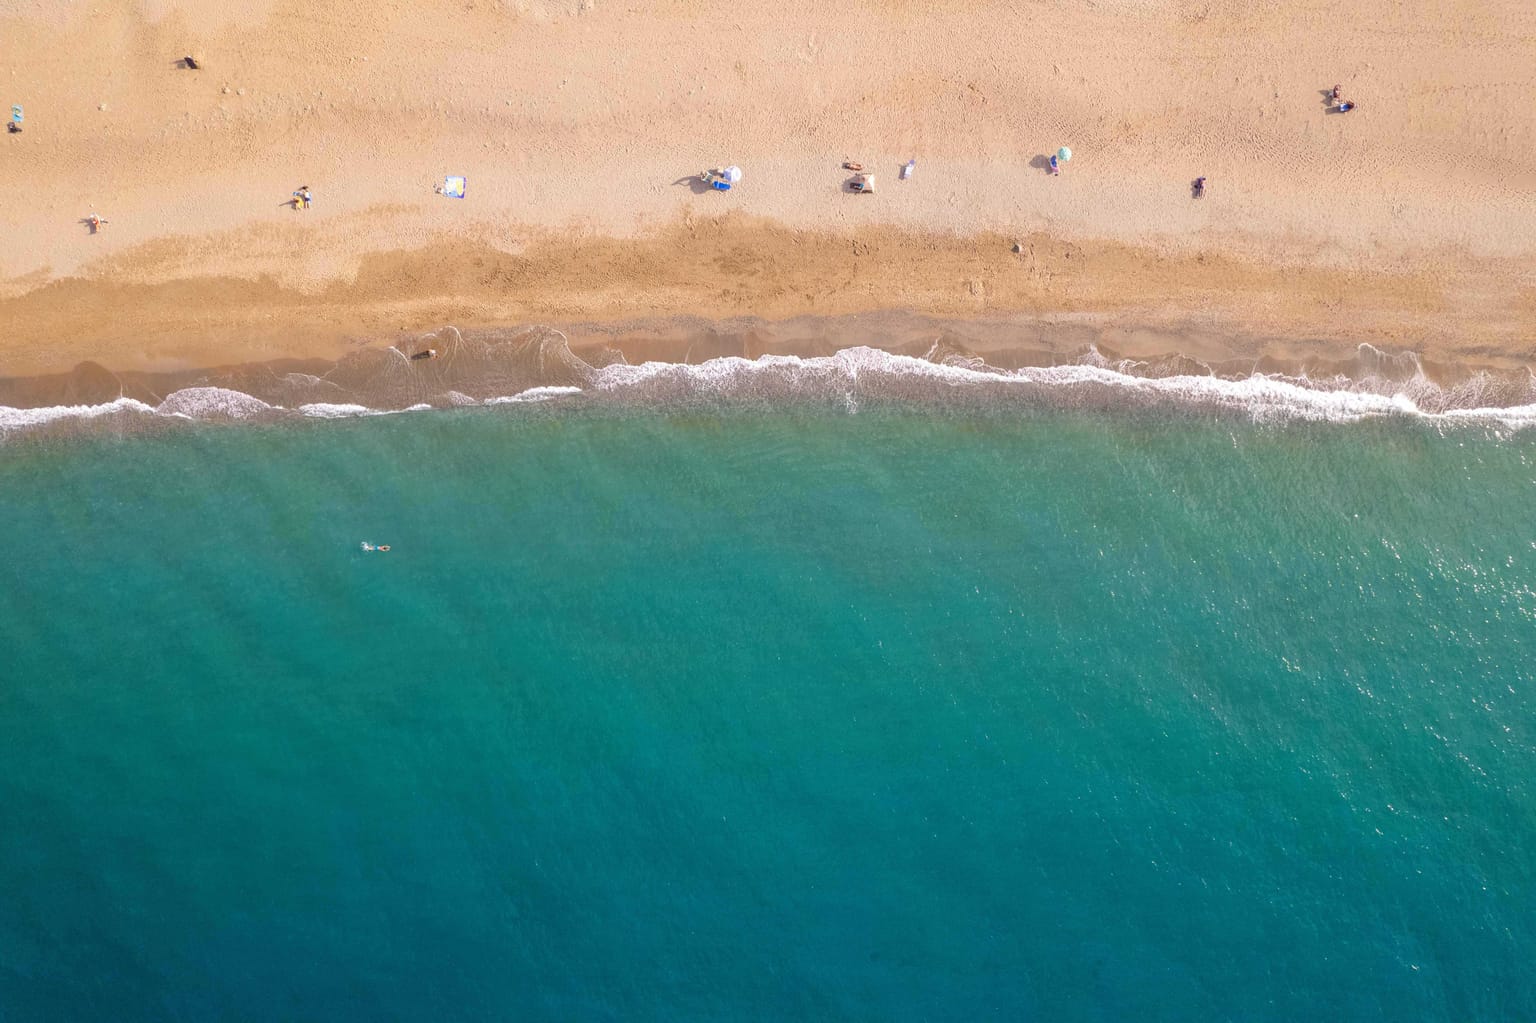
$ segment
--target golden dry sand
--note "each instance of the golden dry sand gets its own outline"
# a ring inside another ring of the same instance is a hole
[[[436,326],[754,315],[769,319],[896,309],[947,317],[1008,316],[1202,337],[1267,338],[1268,347],[1334,349],[1362,340],[1445,358],[1517,362],[1536,355],[1536,9],[1525,0],[1275,4],[1102,1],[802,3],[580,2],[8,2],[0,2],[0,112],[24,103],[26,130],[0,139],[0,340],[0,374],[49,372],[89,358],[115,368],[163,369],[287,356],[325,356]],[[732,193],[701,192],[688,175],[732,161],[746,172]],[[841,161],[856,158],[878,174],[876,195],[847,194]],[[1337,81],[1360,108],[1346,115],[1326,113],[1323,92]],[[1058,178],[1043,170],[1043,155],[1065,143],[1076,155]],[[463,202],[432,193],[448,172],[470,178]],[[299,213],[280,204],[302,183],[315,191],[315,208]],[[110,222],[94,237],[81,221],[93,208]],[[1211,180],[1205,199],[1189,195],[1197,173]],[[915,155],[917,174],[901,183],[895,171]],[[203,64],[197,72],[174,66],[188,52]]]

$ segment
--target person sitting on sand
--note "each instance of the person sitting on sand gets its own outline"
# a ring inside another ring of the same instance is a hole
[[[201,68],[192,55],[187,55],[181,58],[186,69],[197,70]]]
[[[1355,108],[1356,104],[1351,101],[1345,101],[1338,104],[1337,109],[1338,113],[1345,113],[1349,112]]]
[[[1332,89],[1330,95],[1331,100],[1336,103],[1339,101],[1341,93],[1341,84],[1336,84]]]
[[[1059,176],[1060,172],[1060,163],[1057,155],[1052,155],[1049,159],[1049,165],[1051,173]]]

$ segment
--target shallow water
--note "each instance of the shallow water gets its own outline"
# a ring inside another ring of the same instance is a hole
[[[1532,699],[1536,605],[1536,438],[1402,420],[1275,427],[1190,415],[919,409],[869,402],[858,408],[653,411],[529,406],[267,427],[188,426],[162,435],[38,442],[0,449],[0,651],[0,1018],[1037,1019],[1515,1019],[1536,1017],[1536,705]]]

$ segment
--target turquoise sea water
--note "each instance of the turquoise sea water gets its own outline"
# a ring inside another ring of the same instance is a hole
[[[1536,1016],[1536,439],[1401,421],[1268,427],[1196,416],[866,407],[855,415],[818,409],[661,411],[548,408],[423,414],[281,427],[189,427],[154,435],[0,446],[0,1019],[1013,1020],[1519,1020]]]

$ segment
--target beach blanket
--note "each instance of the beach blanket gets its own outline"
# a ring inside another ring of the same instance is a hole
[[[447,196],[464,199],[467,181],[464,176],[447,176],[441,193]]]

